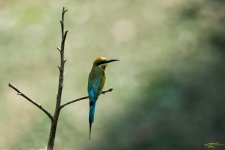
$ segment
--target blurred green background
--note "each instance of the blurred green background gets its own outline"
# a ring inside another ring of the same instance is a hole
[[[41,112],[27,101],[20,97],[8,87],[8,82],[12,83],[22,91],[52,112],[54,108],[57,88],[59,55],[56,49],[60,43],[60,26],[59,21],[63,5],[69,10],[65,17],[66,27],[69,31],[66,43],[65,56],[67,60],[65,71],[65,81],[63,95],[63,103],[75,98],[87,95],[87,78],[92,65],[92,61],[97,57],[101,56],[120,59],[120,62],[109,65],[107,69],[107,81],[104,89],[114,87],[114,91],[100,97],[98,102],[95,121],[93,125],[92,140],[88,141],[88,101],[78,102],[63,109],[59,121],[55,144],[55,150],[112,150],[116,149],[127,150],[194,150],[206,149],[203,144],[213,141],[225,144],[225,14],[225,0],[172,0],[168,1],[156,0],[67,0],[60,1],[32,0],[0,0],[0,62],[1,66],[0,73],[0,104],[1,108],[0,119],[0,150],[37,150],[46,148],[50,126],[48,118]],[[224,149],[224,147],[219,147],[215,149]]]

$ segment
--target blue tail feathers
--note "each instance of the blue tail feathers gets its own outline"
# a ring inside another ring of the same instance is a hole
[[[90,100],[90,106],[89,119],[89,130],[90,128],[89,133],[89,140],[91,136],[91,134],[92,123],[94,122],[94,118],[95,110],[96,102],[91,102]]]

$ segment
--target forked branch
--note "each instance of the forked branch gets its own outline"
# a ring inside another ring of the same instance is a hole
[[[13,85],[10,83],[9,82],[9,87],[16,91],[18,95],[22,96],[24,98],[30,102],[42,111],[50,118],[51,122],[51,126],[48,143],[47,148],[47,150],[53,150],[54,146],[55,138],[57,127],[59,117],[61,109],[68,105],[79,101],[84,100],[89,98],[89,96],[85,96],[80,98],[75,99],[61,105],[61,99],[63,90],[64,76],[64,67],[66,60],[65,58],[64,60],[64,53],[65,43],[68,31],[64,31],[64,16],[67,11],[63,6],[61,21],[60,20],[61,28],[61,46],[56,49],[59,51],[60,57],[60,65],[58,66],[59,72],[58,88],[57,93],[55,109],[54,115],[52,115],[44,108],[39,104],[27,96],[18,89]],[[103,90],[101,94],[105,94],[105,93],[113,91],[113,89],[111,88],[109,89],[104,91]]]

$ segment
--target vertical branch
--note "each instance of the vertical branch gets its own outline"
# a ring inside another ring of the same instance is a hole
[[[61,26],[61,31],[62,37],[61,42],[61,46],[60,48],[56,48],[59,50],[60,54],[60,66],[58,66],[59,72],[59,76],[58,89],[57,93],[56,102],[55,111],[53,121],[51,123],[51,127],[49,137],[48,146],[48,150],[53,150],[55,138],[57,127],[58,120],[60,112],[61,99],[62,95],[63,86],[64,78],[64,67],[66,60],[64,58],[64,52],[65,42],[68,31],[64,31],[64,16],[67,11],[63,6],[62,15],[62,17],[60,22]]]
[[[64,61],[64,52],[65,42],[68,31],[64,31],[64,15],[67,10],[66,11],[64,7],[63,6],[62,17],[60,22],[61,24],[62,39],[61,41],[60,56],[60,67],[58,67],[59,69],[59,76],[58,89],[56,101],[56,108],[55,112],[57,112],[59,107],[60,107],[61,103],[62,92],[63,88],[64,76],[64,65],[66,61],[65,59]]]

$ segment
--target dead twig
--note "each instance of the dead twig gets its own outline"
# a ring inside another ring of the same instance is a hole
[[[22,92],[15,87],[15,86],[10,83],[8,84],[10,88],[14,89],[14,90],[18,93],[16,94],[21,96],[30,102],[42,111],[49,117],[52,122],[53,120],[53,116],[44,108],[39,104],[27,96]]]

